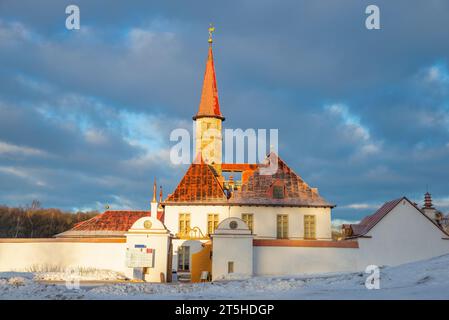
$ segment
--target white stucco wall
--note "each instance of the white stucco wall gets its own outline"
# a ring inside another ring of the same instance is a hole
[[[212,236],[212,279],[214,280],[226,278],[228,276],[236,275],[241,276],[253,276],[253,236],[245,223],[240,219],[236,217],[232,217],[222,221],[219,225],[216,231]],[[232,274],[229,273],[228,266],[229,261],[233,263],[233,270]],[[235,223],[234,228],[231,228],[231,223]]]
[[[3,239],[0,243],[0,271],[25,271],[34,266],[55,266],[63,268],[88,267],[92,268],[112,270],[122,272],[126,272],[125,259],[125,243],[108,243],[78,242],[47,242],[49,241],[41,242],[37,239],[33,242],[26,241],[21,243]]]
[[[442,240],[448,237],[407,201],[404,200],[389,213],[365,235],[372,238],[359,238],[359,245],[360,249],[358,261],[358,269],[362,270],[367,266],[372,264],[377,265],[396,265],[409,262],[421,260],[449,253],[449,240]]]
[[[126,235],[127,247],[131,249],[135,248],[135,245],[145,245],[147,249],[154,249],[154,262],[153,266],[146,268],[146,272],[144,276],[144,280],[150,282],[166,282],[168,276],[167,272],[171,272],[168,268],[168,256],[171,238],[168,231],[162,223],[154,217],[143,217],[136,221]],[[126,274],[128,278],[133,278],[133,268],[127,268]],[[152,222],[149,226],[145,227],[145,222]]]
[[[254,271],[254,275],[288,275],[308,273],[334,272],[353,271],[357,271],[356,265],[358,249],[354,248],[331,248],[309,247],[283,247],[255,246],[253,259]]]
[[[253,274],[253,262],[252,237],[245,236],[222,235],[224,236],[215,236],[213,240],[212,277],[213,280],[220,279],[228,275],[228,262],[232,261],[234,265],[234,274],[252,276]]]
[[[325,239],[327,240],[331,238],[331,208],[286,207],[242,206],[180,206],[179,206],[167,205],[165,208],[165,224],[170,231],[174,234],[178,233],[179,213],[190,213],[191,227],[199,227],[205,236],[207,233],[207,214],[219,214],[219,222],[227,218],[232,217],[241,218],[244,213],[254,214],[254,233],[257,238],[265,238],[272,239],[276,238],[276,216],[279,214],[287,214],[289,217],[289,239],[303,239],[304,235],[304,215],[316,215],[316,233],[317,239]]]
[[[227,273],[228,261],[234,261],[234,273],[261,275],[276,275],[364,270],[367,265],[395,265],[429,258],[449,253],[449,240],[444,240],[447,236],[409,203],[401,203],[388,214],[365,236],[370,238],[358,238],[358,248],[349,248],[322,246],[294,245],[293,241],[284,246],[274,245],[253,245],[252,236],[242,231],[238,234],[230,234],[223,230],[213,236],[213,275],[214,279]],[[126,261],[126,244],[125,240],[87,239],[0,239],[0,271],[25,271],[35,266],[56,266],[61,268],[76,267],[86,267],[127,272]],[[184,208],[170,207],[171,213],[166,212],[166,217],[172,215],[173,219],[167,219],[167,226],[177,230],[179,212],[191,212],[192,227],[196,225],[206,229],[207,213],[219,213],[221,221],[230,216],[240,218],[241,213],[255,213],[254,225],[257,236],[259,243],[269,243],[275,235],[275,216],[277,212],[287,212],[290,217],[289,225],[293,235],[302,233],[302,215],[311,213],[305,208],[225,207],[202,206],[198,208],[188,206]],[[160,281],[160,272],[165,272],[167,265],[163,257],[168,255],[169,235],[161,224],[160,228],[165,234],[152,236],[136,229],[141,235],[131,236],[128,245],[145,241],[161,255],[155,278],[148,281]],[[205,241],[175,239],[173,243],[173,270],[177,267],[177,248],[181,245],[189,245],[191,254],[202,250],[201,243]],[[322,212],[325,226],[327,222],[326,212]],[[265,236],[261,238],[258,232]],[[326,234],[324,229],[321,234]]]

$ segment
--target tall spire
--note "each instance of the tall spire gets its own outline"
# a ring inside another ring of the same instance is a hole
[[[208,41],[209,45],[208,56],[206,63],[206,68],[205,72],[203,85],[201,98],[199,107],[198,112],[193,118],[195,120],[202,117],[209,117],[218,118],[224,121],[224,118],[221,113],[219,104],[217,87],[213,56],[212,45],[213,41],[212,38],[212,34],[216,29],[211,25],[209,29],[209,37]]]
[[[156,178],[154,178],[153,191],[153,195],[152,202],[156,202],[157,201],[156,198],[157,186],[156,182]]]
[[[155,217],[158,210],[157,193],[157,187],[156,178],[154,178],[153,191],[153,196],[152,200],[150,204],[151,215]]]

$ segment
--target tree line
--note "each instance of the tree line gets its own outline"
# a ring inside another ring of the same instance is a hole
[[[100,213],[96,211],[84,212],[78,212],[74,213],[52,208],[41,208],[39,201],[33,201],[32,206],[20,207],[10,207],[0,205],[0,238],[48,238],[72,228],[76,224],[80,222],[91,218]]]

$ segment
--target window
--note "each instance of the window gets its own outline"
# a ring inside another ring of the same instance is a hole
[[[316,226],[315,215],[305,215],[304,218],[304,238],[307,239],[315,239],[316,237]]]
[[[188,235],[190,231],[190,214],[188,213],[180,213],[179,216],[179,233],[182,235]]]
[[[252,234],[253,232],[253,214],[242,214],[242,219],[247,225],[251,231]]]
[[[284,187],[282,186],[274,186],[273,189],[273,198],[278,199],[283,199],[284,197]]]
[[[284,239],[288,238],[288,215],[277,215],[277,238],[280,239]]]
[[[182,246],[178,247],[178,270],[181,271],[188,271],[190,270],[189,266],[190,258],[190,247],[188,246]]]
[[[218,225],[219,221],[219,214],[208,214],[207,219],[207,233],[209,234],[213,234]]]
[[[234,263],[233,261],[229,261],[228,264],[228,273],[234,273]]]

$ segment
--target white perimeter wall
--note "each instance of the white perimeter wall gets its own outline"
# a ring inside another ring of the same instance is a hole
[[[354,248],[299,247],[253,246],[253,257],[254,275],[289,275],[307,273],[335,272],[352,271],[357,271],[356,265],[358,249]]]
[[[228,262],[233,262],[234,266],[234,273],[240,275],[253,276],[253,256],[252,243],[253,239],[252,236],[216,235],[213,239],[213,245],[212,274],[213,280],[224,278],[228,273]]]
[[[34,266],[56,266],[64,268],[71,267],[86,267],[111,270],[122,272],[126,271],[125,261],[126,253],[126,243],[104,243],[60,242],[25,242],[21,243],[13,242],[4,242],[0,242],[0,271],[25,271]]]

